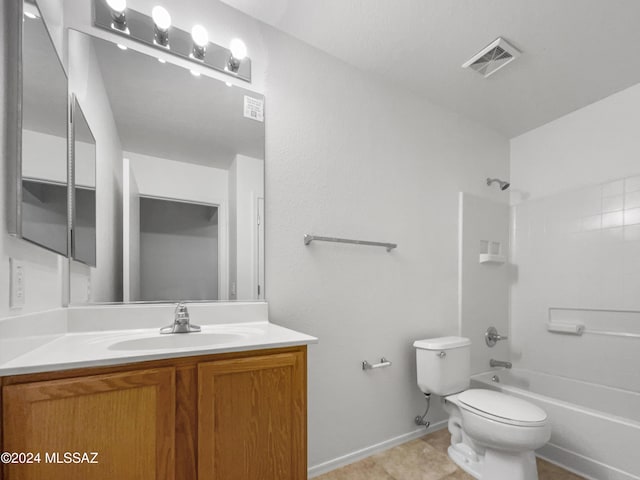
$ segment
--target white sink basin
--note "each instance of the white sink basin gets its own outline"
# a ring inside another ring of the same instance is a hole
[[[211,346],[230,343],[245,338],[248,334],[236,333],[187,333],[183,334],[158,334],[154,336],[121,341],[112,344],[107,348],[110,350],[122,351],[139,350],[149,350],[170,349]]]

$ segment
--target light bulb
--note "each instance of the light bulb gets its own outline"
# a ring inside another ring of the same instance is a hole
[[[190,72],[194,77],[198,77],[202,74],[199,71],[195,70],[190,70]]]
[[[30,12],[26,11],[24,13],[25,17],[29,18],[30,19],[36,19],[37,17],[36,15]]]
[[[240,38],[235,38],[231,40],[229,48],[233,57],[238,60],[241,60],[245,58],[247,54],[247,49],[245,44]]]
[[[128,47],[122,44],[117,44],[117,47],[122,50],[124,51],[128,49]]]
[[[107,3],[111,10],[111,16],[113,21],[111,27],[119,31],[124,33],[129,34],[129,31],[127,27],[126,10],[126,0],[106,0]]]
[[[208,33],[206,29],[201,25],[195,25],[192,29],[191,33],[193,41],[198,47],[203,48],[207,46],[209,42],[208,37]]]
[[[126,9],[126,0],[106,0],[107,3],[110,8],[114,11],[120,13],[124,12]]]
[[[158,61],[163,64],[167,63],[166,62],[166,60],[161,58],[158,58]]]
[[[168,31],[171,25],[171,17],[168,11],[163,7],[158,5],[152,8],[152,17],[155,24],[158,30],[164,32]]]

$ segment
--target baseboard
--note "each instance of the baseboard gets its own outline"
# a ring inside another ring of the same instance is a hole
[[[604,479],[611,480],[640,480],[640,477],[605,464],[550,443],[536,451],[536,455],[563,468],[579,475],[589,480],[600,480]]]
[[[333,470],[347,465],[393,447],[436,431],[446,427],[448,420],[446,419],[441,421],[431,424],[428,429],[420,428],[413,431],[387,440],[371,446],[355,451],[343,456],[313,466],[308,469],[308,478],[310,479]]]

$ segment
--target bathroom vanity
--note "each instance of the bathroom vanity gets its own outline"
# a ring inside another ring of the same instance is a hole
[[[3,451],[40,453],[40,463],[5,465],[5,479],[153,479],[306,479],[306,346],[290,348],[179,358],[113,367],[91,368],[3,377],[2,410],[4,429]],[[66,463],[66,452],[86,453],[85,463]]]
[[[98,332],[69,332],[0,366],[2,391],[2,452],[15,452],[15,463],[4,464],[2,480],[61,479],[185,479],[301,480],[307,477],[306,437],[306,345],[317,339],[265,322],[230,325],[203,325],[201,333],[160,335],[157,329],[113,330]]]

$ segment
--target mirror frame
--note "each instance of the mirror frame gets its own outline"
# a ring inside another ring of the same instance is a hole
[[[22,84],[23,72],[22,68],[23,6],[23,0],[5,1],[6,16],[4,26],[7,30],[6,35],[7,44],[6,53],[9,58],[14,59],[14,62],[7,62],[6,82],[6,119],[5,132],[6,138],[5,159],[6,170],[5,175],[5,183],[6,227],[9,234],[18,238],[22,238],[22,214],[21,210],[22,196],[22,183],[21,179],[22,159],[22,97],[23,93]]]
[[[66,171],[67,205],[67,235],[65,252],[53,250],[31,239],[24,237],[22,226],[23,221],[22,208],[23,201],[22,170],[23,90],[24,73],[23,66],[23,41],[24,29],[23,25],[24,5],[24,0],[10,0],[5,2],[6,16],[5,20],[7,47],[6,52],[9,58],[14,60],[7,63],[6,82],[6,121],[5,130],[6,138],[5,159],[5,187],[6,223],[7,233],[53,253],[69,258],[70,252],[70,226],[69,169],[70,137],[70,105],[68,76],[61,58],[56,50],[56,55],[66,81],[67,88],[66,137],[67,146],[65,163],[67,167]],[[42,19],[47,35],[55,51],[53,40],[43,17]],[[33,4],[40,10],[36,0],[28,0]]]

